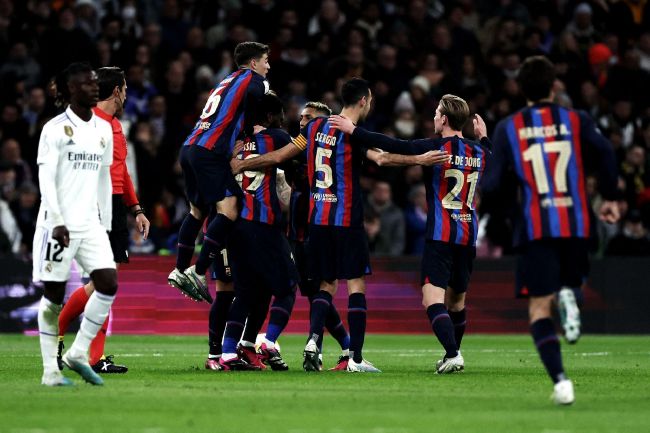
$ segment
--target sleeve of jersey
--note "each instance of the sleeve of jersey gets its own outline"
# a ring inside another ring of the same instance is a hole
[[[113,159],[113,141],[112,130],[103,156],[102,165],[99,172],[98,189],[98,204],[101,224],[107,231],[111,231],[112,219],[112,185],[110,173],[110,169]]]
[[[491,144],[484,143],[484,139],[489,142],[490,140],[485,138],[481,140],[481,144],[493,151],[487,153],[487,167],[485,170],[480,183],[482,191],[488,193],[494,191],[498,188],[504,171],[506,167],[507,138],[503,127],[504,121],[502,121],[497,126],[494,132]]]
[[[360,142],[364,147],[378,148],[391,153],[407,155],[416,155],[424,153],[428,150],[433,150],[431,147],[427,150],[427,141],[430,145],[431,140],[402,140],[389,137],[383,134],[371,132],[359,127],[356,127],[353,133],[352,137]]]
[[[296,137],[292,139],[293,144],[301,150],[303,151],[306,149],[307,145],[307,141],[302,132],[301,134],[300,134]]]
[[[617,188],[618,172],[616,165],[616,158],[612,144],[603,136],[590,116],[583,112],[579,112],[581,123],[581,132],[583,143],[583,150],[586,144],[598,154],[598,159],[599,189],[604,199],[609,200],[617,200],[620,196]]]
[[[134,187],[132,180],[128,171],[124,163],[124,187],[123,201],[126,206],[129,207],[133,206],[139,203]]]
[[[55,226],[65,225],[60,207],[56,185],[56,179],[58,167],[59,152],[58,141],[53,136],[49,128],[44,128],[40,138],[38,150],[37,162],[39,165],[39,186],[41,194],[41,200],[44,206],[48,211],[47,218],[49,223]]]

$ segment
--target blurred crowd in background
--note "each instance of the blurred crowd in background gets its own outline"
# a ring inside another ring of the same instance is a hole
[[[525,105],[516,82],[518,68],[527,56],[545,54],[556,64],[558,79],[555,89],[557,103],[588,111],[616,149],[624,218],[618,226],[596,226],[595,254],[650,255],[650,56],[650,2],[646,0],[595,1],[427,0],[312,0],[0,0],[0,251],[29,257],[39,203],[36,156],[41,126],[58,113],[47,82],[72,61],[87,60],[95,67],[120,66],[126,73],[128,90],[122,122],[129,142],[129,169],[141,201],[152,223],[151,238],[146,241],[133,229],[131,253],[164,253],[175,248],[178,227],[187,210],[177,158],[179,148],[200,115],[212,87],[235,69],[232,54],[237,43],[253,39],[271,46],[269,83],[285,102],[287,130],[297,135],[299,112],[307,101],[320,101],[339,111],[338,88],[346,79],[359,76],[371,81],[375,105],[365,127],[405,139],[432,136],[434,111],[440,97],[449,92],[467,99],[471,111],[484,117],[490,134],[497,121]],[[367,163],[361,183],[366,193],[366,226],[373,254],[380,256],[418,254],[424,246],[426,203],[421,167],[382,169]],[[508,216],[512,200],[497,196],[482,198],[478,256],[497,257],[511,252]],[[587,184],[594,208],[598,206],[597,179],[589,174]]]

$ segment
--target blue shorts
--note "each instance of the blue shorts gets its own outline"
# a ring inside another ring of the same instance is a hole
[[[193,145],[191,146],[183,146],[180,151],[179,160],[183,174],[185,186],[185,194],[191,203],[203,210],[215,204],[230,195],[241,196],[241,190],[232,173],[228,157],[206,149],[200,146]]]
[[[232,267],[235,290],[238,294],[254,295],[261,292],[269,292],[277,297],[283,297],[293,292],[300,279],[288,242],[280,227],[246,220],[239,218],[235,224],[228,240],[228,249],[230,261]]]
[[[351,280],[371,274],[367,236],[363,227],[343,227],[310,225],[306,250],[308,257],[308,274],[310,279],[314,281],[324,281],[331,282],[338,279]]]
[[[425,244],[422,258],[421,269],[421,285],[429,283],[435,286],[445,289],[450,286],[456,293],[463,293],[467,291],[469,281],[473,268],[473,261],[476,255],[476,249],[472,246],[460,245],[439,241],[434,241],[428,240]]]

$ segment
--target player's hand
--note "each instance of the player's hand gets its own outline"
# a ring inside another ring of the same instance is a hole
[[[243,160],[234,157],[230,160],[230,164],[231,168],[233,174],[238,174],[242,172],[243,170],[242,171]]]
[[[450,155],[445,151],[437,150],[429,151],[416,157],[418,165],[427,166],[437,165],[446,163],[450,159]]]
[[[480,115],[476,114],[475,113],[473,120],[473,124],[475,137],[479,140],[483,138],[483,137],[487,137],[487,128],[484,121],[483,120]]]
[[[254,125],[253,130],[253,134],[257,134],[266,129],[264,126],[260,125]]]
[[[232,158],[235,158],[243,151],[244,147],[244,141],[242,140],[236,140],[236,141],[233,147],[231,155]]]
[[[69,247],[69,232],[65,224],[60,226],[56,226],[52,231],[52,238],[57,241],[60,246],[65,247]]]
[[[343,132],[348,134],[352,134],[355,128],[356,128],[353,122],[349,119],[343,116],[339,115],[332,115],[328,119],[332,127],[333,127]]]
[[[139,232],[143,234],[143,238],[145,241],[148,237],[150,225],[150,222],[144,213],[139,213],[135,218],[136,225]]]
[[[618,202],[614,201],[603,201],[601,206],[599,210],[599,219],[605,222],[612,224],[616,223],[620,218],[620,214]]]

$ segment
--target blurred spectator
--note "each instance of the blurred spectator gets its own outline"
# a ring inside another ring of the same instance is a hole
[[[8,203],[15,199],[16,193],[16,173],[11,163],[7,161],[0,161],[0,200],[3,200]]]
[[[22,236],[15,219],[6,201],[0,198],[0,255],[13,254],[17,254],[20,252]]]
[[[643,225],[640,213],[635,210],[631,210],[624,219],[621,233],[613,238],[608,245],[605,254],[612,256],[646,256],[650,255],[650,239],[647,228]]]
[[[625,183],[624,194],[626,201],[636,207],[638,195],[650,184],[646,170],[646,152],[644,148],[640,146],[632,146],[626,151],[625,160],[620,164],[621,176]]]
[[[29,54],[27,46],[24,42],[16,42],[11,49],[8,58],[0,68],[0,80],[6,80],[11,79],[16,80],[19,76],[25,83],[25,85],[30,87],[39,84],[41,68],[38,62]]]
[[[28,163],[21,158],[21,149],[18,141],[12,138],[7,138],[2,144],[0,151],[0,160],[12,167],[15,173],[15,183],[18,188],[25,182],[32,182],[32,173]]]
[[[31,182],[27,182],[19,187],[16,199],[10,203],[10,207],[16,220],[17,225],[22,235],[22,244],[21,249],[23,253],[31,253],[32,249],[32,242],[34,235],[39,207],[39,192],[37,187]]]
[[[390,184],[384,181],[377,181],[374,185],[371,193],[368,199],[368,204],[379,216],[381,229],[376,237],[374,253],[377,255],[388,256],[396,256],[400,255],[404,252],[405,242],[405,227],[404,216],[402,212],[392,201],[392,194]]]
[[[426,225],[428,208],[427,206],[425,186],[422,184],[417,184],[411,187],[408,197],[409,204],[405,212],[406,241],[405,254],[416,255],[420,255],[424,249],[426,230]]]

